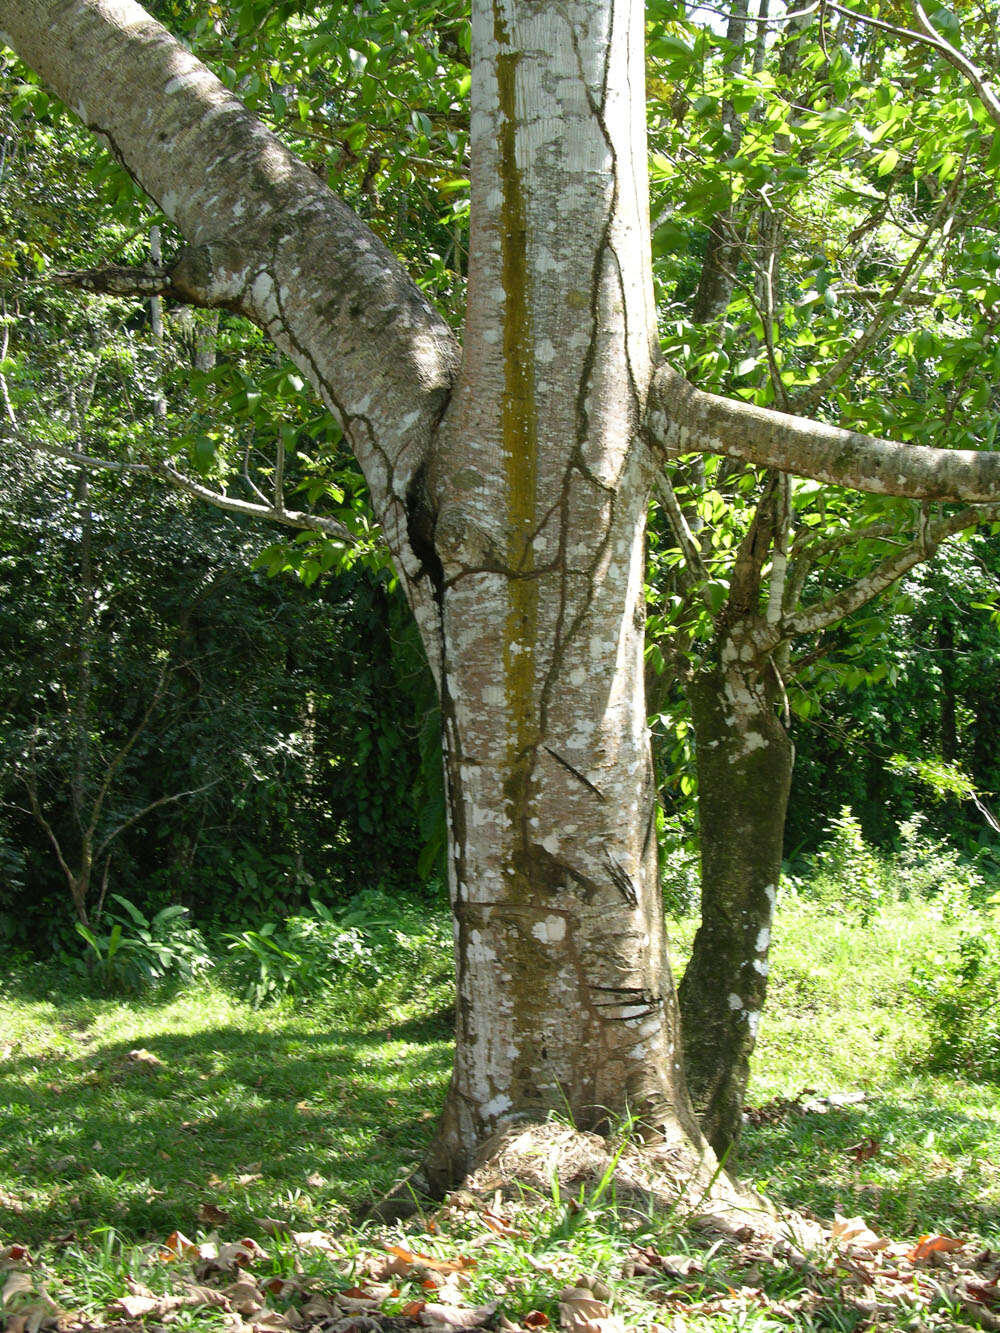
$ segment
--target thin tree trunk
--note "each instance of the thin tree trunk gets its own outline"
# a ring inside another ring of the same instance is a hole
[[[696,736],[702,873],[701,922],[679,991],[686,1068],[690,1092],[704,1133],[720,1158],[730,1155],[739,1134],[750,1061],[766,991],[771,925],[781,867],[783,835],[793,760],[793,747],[775,709],[775,680],[768,660],[756,670],[739,661],[737,648],[723,655],[722,665],[703,668],[687,687]]]

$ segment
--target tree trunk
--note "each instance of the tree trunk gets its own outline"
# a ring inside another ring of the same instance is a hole
[[[648,255],[643,88],[643,12],[639,0],[580,0],[560,6],[481,2],[473,4],[473,199],[469,301],[462,372],[431,471],[444,650],[443,705],[458,968],[457,1046],[453,1080],[431,1162],[435,1184],[452,1181],[469,1167],[475,1147],[505,1120],[559,1111],[585,1129],[606,1125],[628,1112],[676,1136],[698,1137],[684,1089],[674,995],[667,961],[657,871],[653,781],[645,713],[643,669],[645,515],[650,481],[640,437],[655,331]]]
[[[701,922],[679,991],[686,1069],[691,1095],[704,1133],[721,1159],[729,1156],[738,1138],[750,1060],[765,996],[771,925],[781,865],[783,835],[794,750],[775,709],[776,682],[768,659],[750,664],[740,657],[740,646],[729,639],[718,665],[703,668],[687,687],[696,736],[702,876]],[[744,652],[752,657],[752,645],[744,641]]]

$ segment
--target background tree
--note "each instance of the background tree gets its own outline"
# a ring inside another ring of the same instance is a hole
[[[666,331],[667,348],[700,382],[707,378],[757,402],[824,412],[905,439],[939,439],[945,432],[988,447],[998,425],[994,393],[977,369],[993,355],[992,305],[982,305],[990,270],[980,262],[996,237],[989,105],[969,102],[967,82],[947,59],[915,62],[905,38],[886,39],[844,10],[833,33],[819,15],[799,15],[770,42],[766,5],[756,15],[759,41],[746,41],[747,7],[736,6],[723,36],[676,16],[653,58],[663,72],[654,161],[660,199],[656,276],[674,289]],[[657,495],[670,537],[658,556],[661,584],[673,600],[653,621],[656,663],[684,686],[696,737],[703,918],[680,992],[689,1084],[705,1130],[719,1152],[730,1151],[738,1130],[756,1027],[765,996],[771,923],[782,857],[793,753],[788,734],[791,708],[811,705],[794,680],[825,657],[817,636],[851,615],[937,549],[942,539],[996,512],[940,513],[792,481],[780,472],[750,472],[735,457],[659,481]],[[696,169],[699,187],[675,188]]]

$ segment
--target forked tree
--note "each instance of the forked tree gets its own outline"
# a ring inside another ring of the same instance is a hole
[[[471,221],[468,297],[462,346],[380,239],[272,136],[200,62],[132,0],[0,0],[0,28],[8,43],[107,144],[189,242],[165,268],[111,276],[116,288],[233,310],[257,322],[309,377],[354,448],[439,686],[449,805],[449,864],[458,969],[457,1040],[453,1078],[429,1163],[435,1185],[462,1175],[481,1140],[512,1117],[536,1118],[557,1107],[590,1129],[626,1112],[680,1146],[702,1144],[685,1088],[675,997],[665,951],[643,677],[644,543],[647,502],[656,473],[680,454],[709,450],[860,490],[928,499],[995,500],[1000,494],[1000,456],[896,445],[704,394],[658,361],[647,206],[643,0],[472,0]],[[743,1024],[755,1022],[754,1002],[735,991],[727,1002]],[[745,648],[724,644],[721,661]]]

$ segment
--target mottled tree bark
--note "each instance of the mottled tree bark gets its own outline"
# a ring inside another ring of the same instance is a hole
[[[769,656],[757,657],[751,640],[732,638],[723,644],[717,664],[700,669],[687,687],[696,737],[702,877],[701,921],[679,992],[686,1069],[691,1096],[704,1133],[720,1158],[728,1159],[738,1139],[750,1061],[766,993],[771,926],[781,868],[783,836],[794,750],[776,710],[778,690]]]
[[[441,570],[445,733],[452,834],[451,876],[458,936],[458,1039],[454,1074],[434,1165],[439,1181],[463,1172],[472,1146],[512,1115],[543,1116],[551,1108],[570,1113],[581,1129],[604,1125],[627,1110],[668,1133],[697,1137],[681,1075],[678,1029],[659,900],[652,777],[643,688],[643,546],[650,471],[640,432],[653,359],[654,322],[648,248],[644,135],[642,6],[633,0],[577,0],[573,5],[473,4],[473,201],[469,301],[462,371],[429,473]]]

